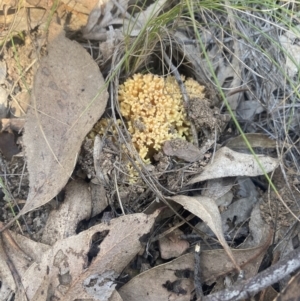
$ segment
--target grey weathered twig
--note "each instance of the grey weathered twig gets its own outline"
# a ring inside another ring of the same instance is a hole
[[[194,283],[196,295],[198,299],[198,300],[202,300],[203,296],[204,296],[203,293],[201,277],[200,262],[200,255],[201,249],[200,244],[196,244],[195,249],[195,257],[194,255],[195,260],[194,279]]]

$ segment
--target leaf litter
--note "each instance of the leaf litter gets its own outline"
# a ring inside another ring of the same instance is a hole
[[[28,262],[23,264],[23,271],[17,262],[23,254],[18,250],[16,256],[12,256],[12,259],[18,272],[23,275],[23,284],[27,297],[31,300],[47,300],[47,295],[40,294],[43,291],[48,291],[51,287],[55,288],[52,295],[58,298],[63,296],[64,300],[73,300],[77,298],[95,298],[98,300],[107,300],[114,290],[115,284],[115,280],[124,268],[140,250],[141,246],[140,238],[150,230],[153,225],[157,212],[153,215],[137,214],[129,215],[112,220],[110,224],[100,224],[80,233],[80,234],[60,239],[46,250],[43,245],[27,239],[22,236],[14,237],[21,247],[25,249],[24,240],[30,245],[34,244],[35,252],[29,254],[33,260],[28,268]],[[92,246],[98,251],[94,254],[90,254]],[[39,253],[38,259],[33,255],[37,252]],[[88,256],[94,256],[92,260],[88,261]],[[104,234],[100,241],[96,240],[100,238],[101,233]],[[130,224],[130,227],[124,227],[123,224]],[[128,244],[131,244],[128,250]]]
[[[31,75],[35,72],[30,105],[27,112],[24,132],[13,145],[25,151],[28,174],[24,174],[25,167],[22,152],[18,157],[22,163],[16,163],[16,153],[0,161],[11,161],[6,165],[1,164],[12,178],[22,174],[23,185],[6,193],[5,202],[15,202],[15,208],[27,199],[19,214],[32,221],[21,229],[28,234],[33,229],[38,242],[7,230],[3,232],[1,271],[1,280],[0,299],[7,300],[12,293],[16,293],[15,300],[23,300],[25,291],[28,300],[39,300],[56,297],[65,300],[88,298],[101,300],[193,300],[197,286],[193,247],[196,241],[201,241],[200,263],[202,274],[202,284],[215,285],[215,289],[225,289],[225,280],[235,281],[236,271],[244,270],[246,278],[256,276],[267,249],[271,245],[272,231],[269,226],[274,219],[274,208],[268,211],[267,185],[260,176],[264,172],[277,174],[279,161],[274,154],[275,145],[273,134],[254,134],[256,118],[272,107],[272,115],[280,93],[275,90],[285,84],[281,73],[263,87],[259,83],[262,77],[268,78],[269,62],[262,56],[262,64],[254,70],[241,59],[241,53],[253,54],[249,40],[239,44],[234,35],[242,26],[228,7],[225,15],[218,13],[210,17],[217,17],[233,31],[233,36],[222,36],[205,22],[200,32],[231,108],[249,123],[245,125],[250,144],[262,154],[258,156],[261,167],[249,153],[240,137],[229,140],[237,134],[227,115],[222,111],[218,92],[210,81],[209,64],[194,43],[186,43],[194,34],[188,25],[185,34],[175,26],[170,44],[164,44],[169,37],[163,29],[158,33],[166,39],[154,39],[147,35],[147,52],[143,46],[146,37],[140,38],[146,23],[149,28],[156,28],[151,21],[162,16],[173,7],[164,0],[134,10],[128,1],[66,2],[55,6],[54,19],[65,18],[64,28],[54,23],[50,24],[47,51],[43,53],[37,70],[35,56],[22,66],[27,84],[12,59],[7,61],[8,73],[2,84],[12,88],[9,95],[14,101],[10,108],[16,118],[26,111],[18,102],[27,106],[25,98],[16,95],[28,95],[25,89],[32,86]],[[174,71],[181,61],[188,66],[185,75],[194,78],[206,87],[204,100],[193,97],[186,104],[187,115],[197,128],[198,141],[166,141],[161,151],[157,152],[149,165],[143,164],[131,147],[126,120],[116,120],[120,115],[117,92],[119,85],[136,71],[143,72],[151,65],[161,76],[166,70],[158,71],[157,57],[165,58],[165,68]],[[23,13],[32,9],[33,26],[38,26],[47,19],[48,2],[40,2],[38,12],[26,3],[18,17],[24,20]],[[282,192],[289,207],[297,213],[297,207],[293,199],[297,193],[298,178],[282,173],[293,181],[293,189],[288,187]],[[280,207],[279,221],[282,228],[274,236],[277,240],[282,238],[293,220],[289,212]],[[131,38],[131,46],[138,45],[142,59],[129,55],[128,60],[131,70],[122,67],[127,41]],[[104,112],[111,123],[94,138],[88,134]],[[128,183],[128,162],[140,174],[136,183]],[[82,37],[101,41],[100,45],[77,37],[75,32],[85,25]],[[110,107],[106,108],[108,96],[103,76],[112,78],[109,87]],[[39,40],[39,49],[43,49],[44,32],[40,31],[33,38]],[[294,72],[292,61],[283,60],[289,73]],[[268,90],[273,91],[269,104],[262,102]],[[26,30],[25,23],[21,22],[15,30]],[[4,258],[11,258],[13,266],[5,265]],[[292,55],[291,36],[285,35],[290,39],[287,47]],[[292,250],[292,238],[288,238],[288,250]],[[6,127],[6,131],[16,134],[17,130]],[[169,47],[176,49],[176,54],[168,53]],[[220,247],[220,243],[225,250],[204,250]],[[170,198],[183,206],[173,206]],[[291,123],[292,131],[297,121],[293,119]],[[28,43],[25,53],[31,53]],[[279,247],[282,257],[285,247]],[[164,208],[159,213],[153,208]],[[217,143],[227,141],[223,147]],[[28,1],[33,7],[36,1]],[[7,22],[13,24],[10,15]],[[146,215],[142,211],[156,213]],[[29,194],[27,182],[29,177]]]

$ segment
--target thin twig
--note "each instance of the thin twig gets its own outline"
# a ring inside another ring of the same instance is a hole
[[[179,86],[185,105],[186,108],[189,108],[189,97],[184,84],[179,73],[177,69],[173,64],[168,56],[165,51],[163,53],[164,59],[169,66],[174,75],[175,78]],[[193,137],[193,142],[197,147],[198,145],[198,136],[194,123],[191,121],[193,120],[189,120],[191,123],[191,129]]]
[[[3,260],[4,260],[8,267],[10,271],[15,283],[18,290],[20,290],[21,293],[26,300],[28,300],[21,278],[14,264],[10,258],[7,254],[3,239],[3,234],[6,232],[7,235],[8,231],[4,231],[1,235],[0,233],[0,252]],[[17,251],[21,251],[21,254],[26,254],[22,251],[18,246]]]
[[[203,296],[204,296],[202,286],[201,276],[200,263],[200,256],[201,248],[200,244],[196,244],[195,248],[195,252],[194,256],[195,260],[194,277],[194,283],[197,300],[202,300]]]

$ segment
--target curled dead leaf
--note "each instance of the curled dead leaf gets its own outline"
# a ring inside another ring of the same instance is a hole
[[[65,301],[79,299],[89,299],[107,301],[114,292],[116,284],[115,280],[126,266],[141,249],[141,245],[140,238],[149,232],[159,212],[156,212],[149,216],[142,214],[135,214],[124,216],[111,220],[109,224],[100,224],[78,234],[58,241],[47,251],[43,253],[39,262],[35,262],[22,274],[23,284],[29,301],[30,300],[40,300],[59,299]],[[88,261],[88,255],[91,256],[91,251],[92,247],[98,250],[94,255],[92,260]],[[103,240],[94,240],[99,237]],[[42,295],[42,291],[47,292]]]
[[[276,141],[271,139],[266,135],[259,133],[246,133],[245,135],[248,141],[253,148],[258,148],[256,147],[265,148],[275,148],[276,146]],[[228,141],[227,140],[226,147],[227,147],[234,150],[244,149],[248,149],[248,148],[242,136],[240,135],[238,136],[233,138]]]
[[[225,239],[223,235],[222,222],[218,207],[213,199],[208,197],[200,196],[196,196],[192,197],[181,195],[177,195],[179,196],[170,197],[170,199],[180,204],[187,210],[202,219],[214,233],[238,271],[241,271],[233,256],[232,252]]]
[[[196,176],[190,180],[188,184],[191,184],[211,179],[228,177],[241,176],[247,176],[252,177],[264,174],[264,171],[260,167],[253,155],[235,152],[225,146],[216,152],[214,159],[212,163],[206,166],[201,174]],[[278,160],[267,156],[261,155],[257,155],[258,159],[263,167],[266,173],[273,171],[278,165]]]

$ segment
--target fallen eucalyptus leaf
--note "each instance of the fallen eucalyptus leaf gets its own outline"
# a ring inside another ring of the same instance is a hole
[[[123,25],[123,17],[127,10],[128,6],[128,0],[120,0],[116,1],[117,5],[113,1],[103,0],[98,2],[98,4],[90,12],[88,20],[86,25],[83,29],[83,36],[87,39],[106,40],[107,36],[106,29],[109,25]]]
[[[266,135],[259,133],[246,133],[245,135],[251,146],[254,148],[260,147],[261,148],[275,148],[276,146],[276,141],[271,139]],[[231,139],[226,143],[226,147],[227,147],[234,150],[235,149],[248,149],[248,147],[245,142],[242,136],[240,135]]]
[[[55,242],[76,234],[77,224],[81,221],[85,219],[89,219],[91,217],[92,207],[92,203],[91,194],[88,183],[81,181],[72,181],[67,184],[66,189],[64,201],[57,210],[53,210],[51,211],[46,223],[41,240],[41,242],[52,246]]]
[[[260,175],[264,173],[256,161],[253,155],[246,154],[240,153],[233,151],[226,147],[224,147],[216,152],[213,162],[210,164],[206,165],[204,169],[200,175],[196,176],[189,181],[188,184],[191,184],[211,179],[228,177],[241,176],[247,176],[252,177]],[[278,165],[278,160],[267,156],[261,155],[257,155],[258,159],[263,167],[266,173],[273,171]]]
[[[104,112],[108,98],[103,77],[97,65],[81,45],[66,38],[62,29],[59,25],[52,23],[49,30],[48,55],[42,58],[35,77],[31,100],[31,106],[28,111],[23,140],[26,152],[30,184],[30,189],[27,201],[21,213],[23,214],[45,204],[58,194],[67,182],[74,168],[79,150],[84,138]]]
[[[299,272],[294,276],[293,276],[286,286],[278,295],[273,301],[286,301],[299,300],[300,296],[299,286],[300,280],[300,272]]]
[[[235,177],[229,178],[222,178],[210,180],[208,180],[206,184],[206,188],[203,192],[203,196],[209,197],[215,200],[219,199],[230,191],[235,182],[236,178]]]
[[[200,149],[191,143],[185,140],[177,138],[179,139],[176,139],[170,140],[165,142],[163,146],[163,151],[165,155],[170,156],[174,156],[187,162],[194,162],[200,159],[202,159],[203,154]]]
[[[214,233],[222,246],[235,266],[237,270],[241,270],[240,269],[233,256],[232,252],[225,239],[223,235],[222,222],[218,207],[213,199],[207,197],[201,196],[196,196],[192,197],[181,195],[177,195],[179,196],[170,197],[170,199],[180,204],[187,210],[202,219]]]
[[[69,301],[77,299],[87,299],[107,301],[114,292],[116,284],[115,280],[126,266],[140,250],[142,246],[140,241],[141,237],[149,232],[158,214],[158,211],[149,216],[141,213],[123,216],[111,220],[109,224],[100,224],[78,234],[58,241],[47,251],[43,253],[40,261],[32,263],[22,275],[22,282],[29,300],[33,300],[42,301],[51,299]],[[94,253],[93,260],[88,261],[94,249],[99,251]]]

